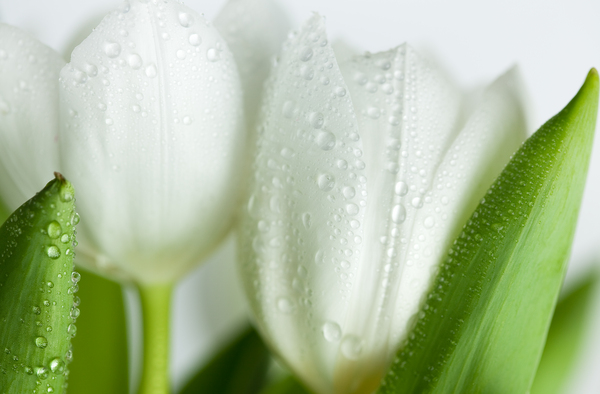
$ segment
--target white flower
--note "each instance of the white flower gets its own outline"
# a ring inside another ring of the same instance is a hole
[[[511,71],[492,84],[466,115],[464,99],[443,75],[406,45],[386,52],[355,57],[339,65],[326,36],[323,18],[316,15],[295,35],[289,38],[269,81],[262,112],[263,120],[257,144],[253,183],[241,227],[242,278],[258,326],[274,350],[309,387],[319,393],[373,393],[401,340],[405,338],[444,253],[483,194],[525,137],[525,123],[515,71]]]
[[[269,29],[277,24],[264,22],[279,10],[268,1],[258,0],[234,1],[226,6],[216,22],[226,39],[198,13],[175,1],[153,1],[133,0],[106,16],[95,30],[73,52],[70,63],[66,65],[55,52],[19,30],[4,24],[0,26],[0,192],[4,203],[12,210],[29,198],[51,178],[52,171],[59,170],[75,185],[78,211],[83,219],[79,225],[77,262],[106,275],[148,284],[173,282],[211,252],[227,234],[233,221],[246,166],[246,125],[252,125],[253,117],[244,118],[244,96],[249,110],[260,98],[260,89],[247,89],[244,95],[242,87],[260,86],[268,69],[265,59],[276,50],[280,36]],[[235,60],[226,40],[230,42],[240,63],[241,79]],[[248,19],[235,18],[245,8]]]

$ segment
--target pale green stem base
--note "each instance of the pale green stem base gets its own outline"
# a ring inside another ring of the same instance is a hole
[[[169,365],[169,338],[170,304],[173,287],[170,283],[166,285],[142,285],[138,287],[141,300],[143,318],[144,346],[143,365],[142,376],[138,394],[170,394]]]

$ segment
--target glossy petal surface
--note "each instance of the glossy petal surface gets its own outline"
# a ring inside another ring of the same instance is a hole
[[[288,19],[284,12],[274,0],[229,0],[214,21],[215,26],[226,41],[236,60],[244,92],[247,123],[249,127],[254,127],[257,120],[262,96],[264,82],[268,75],[271,68],[272,58],[279,50],[290,28]]]
[[[268,87],[255,167],[255,181],[243,226],[242,241],[246,287],[260,327],[287,363],[318,393],[369,393],[377,388],[379,381],[400,340],[404,338],[450,241],[499,171],[508,158],[526,136],[518,89],[518,79],[511,72],[490,87],[466,123],[462,120],[461,95],[443,75],[406,45],[387,52],[352,58],[339,67],[325,35],[323,19],[315,15],[302,31],[288,40]]]
[[[0,102],[0,199],[7,207],[10,213],[42,188],[52,176],[53,171],[58,171],[58,80],[59,73],[65,62],[56,52],[17,28],[0,23]]]
[[[61,71],[61,147],[64,152],[64,171],[81,190],[79,207],[83,222],[81,236],[93,250],[81,250],[83,256],[98,256],[86,262],[94,269],[146,283],[171,281],[179,277],[217,245],[229,228],[237,199],[244,134],[241,87],[233,57],[220,35],[201,15],[175,1],[157,2],[132,1],[108,15],[87,39],[73,53],[71,62]]]

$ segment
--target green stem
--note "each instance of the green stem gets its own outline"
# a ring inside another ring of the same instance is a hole
[[[138,394],[170,394],[169,367],[169,337],[170,303],[173,284],[160,285],[139,285],[139,289],[141,301],[143,318],[144,345],[143,368],[141,381]]]

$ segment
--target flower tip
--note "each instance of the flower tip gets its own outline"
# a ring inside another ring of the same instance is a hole
[[[589,72],[586,79],[586,83],[594,81],[597,85],[599,77],[597,69],[594,67],[592,67]]]
[[[61,173],[55,171],[54,173],[55,179],[59,181],[62,184],[66,183],[66,179],[64,177]]]

